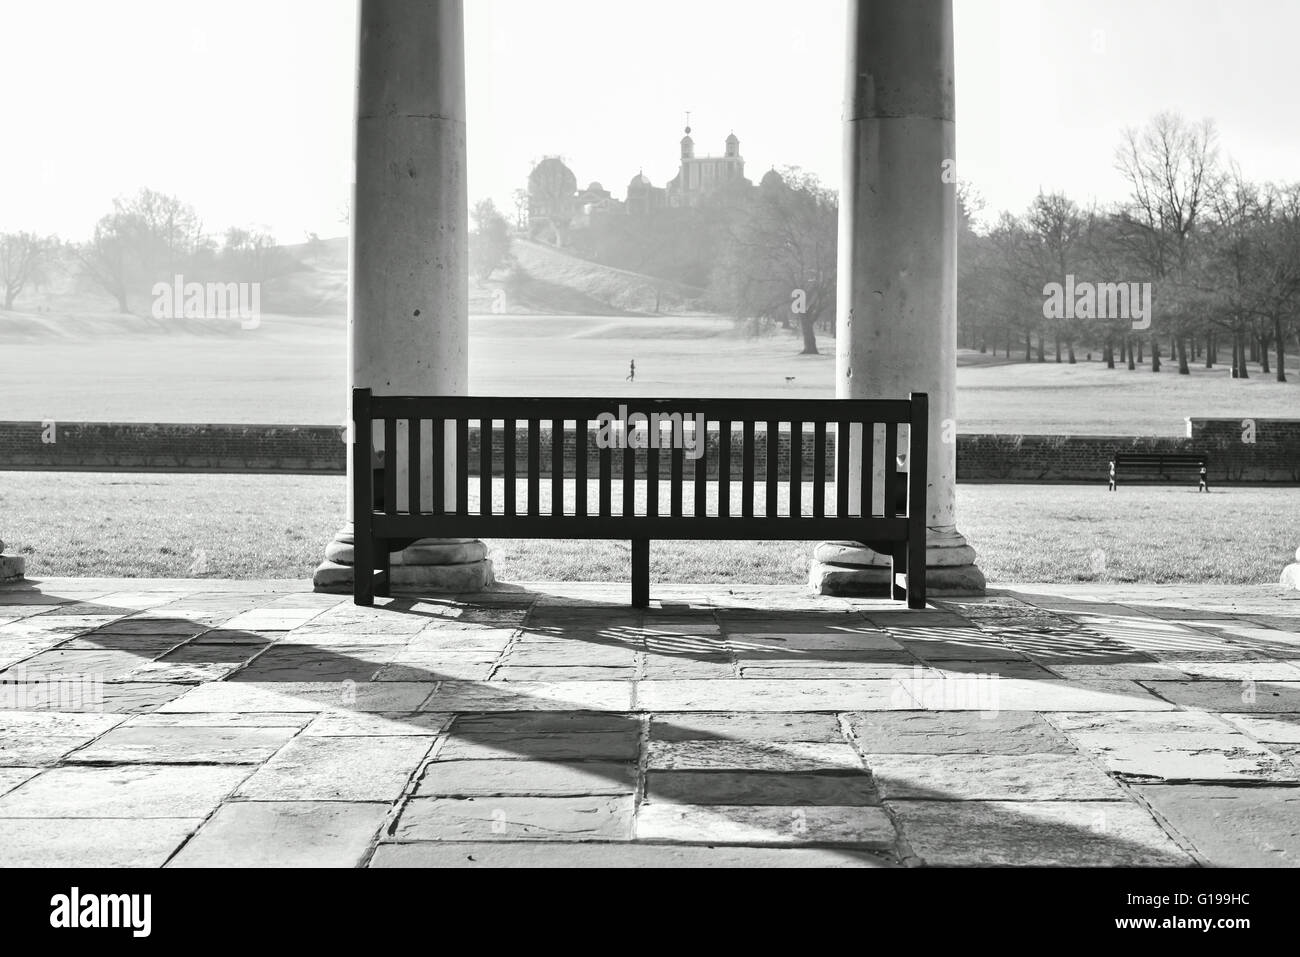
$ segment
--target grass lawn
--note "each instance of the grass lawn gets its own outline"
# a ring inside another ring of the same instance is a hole
[[[56,317],[10,321],[0,315],[0,406],[9,420],[338,424],[345,419],[346,334],[343,319],[267,315],[256,330],[209,328],[200,322],[178,323],[123,319],[78,324]],[[801,356],[793,336],[740,337],[729,320],[714,317],[484,316],[470,318],[470,387],[479,394],[646,396],[722,396],[832,398],[835,342],[823,337],[820,356]],[[1105,369],[1096,352],[1091,363],[1081,351],[1077,365],[1007,363],[967,352],[958,356],[958,429],[963,432],[1058,434],[1182,435],[1186,416],[1293,417],[1300,408],[1300,360],[1290,356],[1291,381],[1281,385],[1251,366],[1251,379],[1233,381],[1224,366],[1179,377],[1172,362],[1158,375],[1147,370]],[[638,365],[635,383],[625,382],[630,359]]]
[[[30,576],[308,578],[322,556],[323,547],[341,522],[346,485],[342,477],[0,472],[0,534],[11,553],[27,555]],[[1241,584],[1274,582],[1300,545],[1300,488],[1220,488],[1206,496],[1186,487],[1131,486],[1112,494],[1104,486],[968,485],[958,485],[958,525],[980,554],[980,564],[991,582],[1131,581]],[[794,583],[804,581],[813,543],[659,543],[650,548],[654,580],[684,582]],[[501,540],[490,543],[500,580],[628,580],[630,560],[627,542],[537,542]]]

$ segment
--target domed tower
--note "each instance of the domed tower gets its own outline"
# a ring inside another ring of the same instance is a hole
[[[694,142],[691,136],[691,128],[689,125],[685,127],[685,134],[681,140],[681,159],[693,159],[695,155],[694,150]]]
[[[726,139],[725,154],[726,158],[739,158],[739,139],[732,131]]]

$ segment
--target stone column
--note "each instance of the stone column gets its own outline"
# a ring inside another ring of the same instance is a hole
[[[1295,557],[1297,561],[1288,565],[1284,568],[1280,578],[1280,584],[1287,588],[1295,590],[1300,590],[1300,548],[1297,549]]]
[[[359,59],[350,258],[348,336],[349,367],[347,409],[352,386],[369,386],[378,394],[465,394],[468,389],[468,265],[464,37],[462,0],[361,0],[359,20]],[[482,543],[475,540],[424,540],[393,556],[393,584],[449,591],[475,591],[492,583],[492,570]],[[346,523],[326,549],[326,559],[314,576],[318,590],[351,588],[353,532],[350,494]],[[355,468],[371,465],[352,461],[349,435],[348,483]],[[448,463],[454,460],[454,444],[449,445]],[[425,497],[432,495],[426,480]]]
[[[25,560],[22,556],[4,555],[4,542],[0,540],[0,582],[15,581],[23,578],[25,571]]]
[[[850,0],[847,30],[848,51],[844,113],[844,171],[840,204],[836,394],[840,398],[905,398],[912,390],[930,394],[928,499],[927,586],[930,595],[982,595],[986,582],[955,522],[956,218],[953,21],[951,0]],[[818,546],[810,573],[811,587],[824,594],[856,594],[888,583],[888,558],[850,542],[825,542]]]

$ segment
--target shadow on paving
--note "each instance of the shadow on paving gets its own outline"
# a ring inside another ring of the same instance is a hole
[[[73,616],[66,637],[0,671],[1,701],[31,700],[32,681],[98,667],[104,672],[105,711],[150,714],[196,692],[202,712],[300,713],[304,726],[323,712],[340,727],[315,738],[298,731],[250,776],[321,738],[345,738],[361,749],[386,733],[381,726],[348,734],[348,721],[389,722],[429,738],[424,754],[390,802],[379,845],[391,864],[422,862],[404,849],[534,840],[539,864],[557,841],[578,858],[609,841],[635,862],[635,848],[659,845],[821,850],[848,863],[1014,864],[1037,858],[1088,863],[1189,864],[1173,845],[1152,846],[1157,826],[1139,803],[1118,788],[1080,824],[1081,808],[1066,800],[969,800],[912,776],[894,797],[876,779],[885,760],[854,737],[877,714],[935,714],[908,687],[906,676],[874,678],[895,700],[877,712],[869,700],[771,711],[715,693],[719,707],[645,700],[651,662],[786,663],[991,675],[1000,667],[1064,687],[1052,664],[1157,664],[1158,658],[1063,616],[1002,598],[980,603],[944,602],[922,613],[889,608],[833,613],[697,605],[634,611],[615,603],[577,602],[530,591],[450,598],[409,595],[359,610],[344,599],[290,630],[230,629],[232,602],[254,612],[293,607],[300,594],[198,592],[143,610],[48,596],[32,589],[0,589],[0,606],[18,596],[60,606],[23,621]],[[643,656],[639,672],[612,680],[489,681],[521,647],[544,662],[550,645],[582,658],[624,648]],[[479,635],[509,630],[478,645],[491,664],[482,678],[464,678]],[[777,693],[780,682],[743,678],[722,690]],[[96,766],[75,759],[121,725],[59,757],[56,766]],[[798,637],[844,636],[843,646],[821,647]],[[684,680],[705,694],[722,687],[708,677]],[[1160,701],[1133,681],[1131,695],[1144,702]],[[147,748],[138,759],[103,764],[149,764]],[[112,618],[96,628],[82,615]]]

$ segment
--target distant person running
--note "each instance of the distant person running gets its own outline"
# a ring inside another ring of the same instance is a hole
[[[1208,492],[1208,476],[1207,469],[1203,461],[1200,465],[1199,474],[1199,479],[1198,492]]]
[[[635,381],[636,369],[634,358],[630,363],[630,370],[628,376],[626,377],[626,381],[633,382]]]
[[[1109,481],[1108,490],[1112,491],[1116,490],[1116,467],[1115,463],[1112,459],[1109,463]]]

